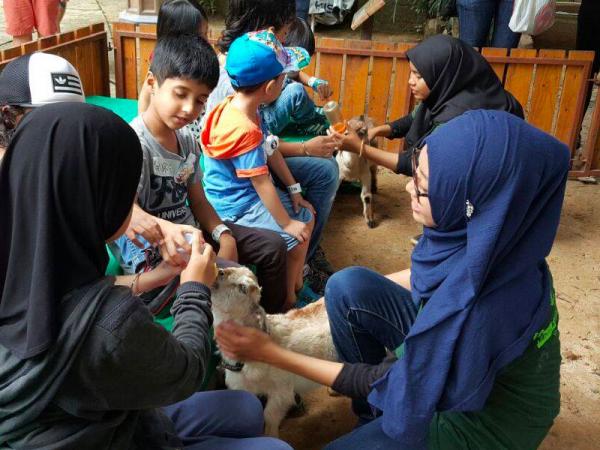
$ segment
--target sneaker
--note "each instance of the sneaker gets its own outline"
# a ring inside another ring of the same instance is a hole
[[[327,259],[323,249],[320,245],[316,249],[314,255],[308,263],[312,269],[318,271],[323,272],[328,275],[335,273],[335,269],[332,265]]]
[[[311,289],[316,293],[323,296],[325,288],[327,282],[330,277],[330,275],[322,271],[315,269],[308,264],[304,268],[304,277]]]
[[[316,301],[322,297],[314,292],[309,286],[307,281],[305,281],[303,286],[300,291],[296,292],[297,298],[296,303],[294,307],[298,309],[302,308]]]

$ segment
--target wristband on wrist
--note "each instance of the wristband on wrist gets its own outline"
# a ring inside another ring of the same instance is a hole
[[[307,84],[308,84],[309,88],[310,86],[313,90],[317,90],[320,85],[327,84],[328,82],[324,80],[311,76],[313,77],[310,77]]]
[[[291,195],[303,192],[302,191],[302,189],[300,183],[296,183],[289,186],[287,186],[287,190],[290,195]]]
[[[215,227],[211,233],[211,237],[215,242],[220,243],[220,239],[222,234],[226,232],[227,232],[231,233],[231,229],[224,224],[220,224]]]
[[[301,143],[303,152],[305,156],[311,156],[307,149],[306,145],[306,141],[302,141]]]
[[[137,295],[139,292],[139,279],[142,273],[143,272],[140,272],[136,273],[129,287],[132,292],[133,295]]]

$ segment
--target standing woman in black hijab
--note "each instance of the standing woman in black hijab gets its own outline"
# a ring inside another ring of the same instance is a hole
[[[366,145],[361,149],[361,139],[351,131],[345,136],[336,134],[344,150],[358,153],[377,164],[404,175],[412,176],[411,157],[412,153],[435,128],[469,110],[482,109],[507,111],[523,119],[523,109],[517,100],[504,89],[499,79],[485,58],[471,47],[459,40],[446,35],[437,35],[427,39],[407,52],[411,73],[408,81],[412,94],[420,103],[411,113],[395,121],[373,128],[369,132],[369,141],[380,136],[390,139],[405,138],[406,144],[406,151],[395,154]]]
[[[29,113],[18,126],[0,166],[0,368],[0,448],[89,449],[233,448],[290,449],[281,441],[259,437],[262,432],[262,408],[259,400],[242,391],[196,392],[202,383],[210,347],[208,334],[212,321],[209,286],[216,277],[215,255],[210,245],[201,249],[200,232],[195,232],[190,261],[181,274],[181,285],[171,312],[175,321],[172,335],[154,323],[148,308],[128,288],[114,285],[114,277],[103,277],[108,258],[104,244],[122,234],[129,223],[142,163],[141,147],[134,131],[110,111],[78,103],[61,103],[42,107]]]

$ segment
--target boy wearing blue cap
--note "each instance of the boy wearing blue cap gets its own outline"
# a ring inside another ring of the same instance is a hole
[[[287,244],[287,294],[286,307],[299,306],[309,300],[302,293],[298,302],[296,292],[303,290],[303,268],[314,223],[313,217],[314,209],[301,195],[302,188],[295,180],[287,166],[283,157],[277,150],[279,142],[277,137],[269,134],[260,117],[258,106],[274,102],[281,93],[286,73],[299,71],[299,66],[310,57],[303,48],[284,48],[270,29],[245,34],[234,41],[229,50],[225,67],[231,80],[235,93],[213,109],[207,118],[201,137],[202,146],[206,157],[204,179],[206,196],[222,219],[241,225],[272,230],[280,234]],[[269,175],[271,170],[287,187],[287,193],[277,188]]]

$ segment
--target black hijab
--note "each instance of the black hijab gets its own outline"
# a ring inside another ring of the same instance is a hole
[[[407,56],[422,76],[430,90],[430,94],[418,108],[406,137],[407,148],[418,147],[422,141],[437,125],[447,122],[469,110],[481,109],[506,111],[524,119],[522,106],[510,93],[505,90],[492,68],[482,55],[462,41],[446,35],[437,35],[427,39],[407,52]]]
[[[38,355],[53,344],[60,325],[57,316],[61,298],[67,292],[103,277],[108,260],[104,242],[117,231],[130,212],[141,172],[142,155],[139,141],[134,131],[122,120],[108,110],[80,103],[60,103],[41,107],[28,114],[19,125],[0,167],[0,306],[0,343],[23,359]]]

